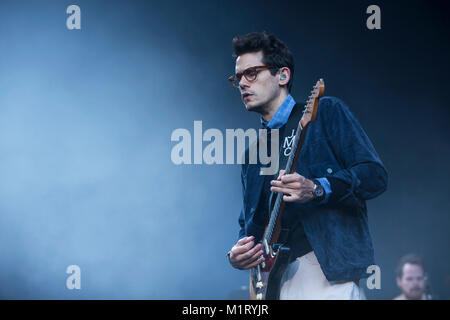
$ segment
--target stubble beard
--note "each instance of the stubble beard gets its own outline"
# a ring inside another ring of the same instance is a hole
[[[245,104],[247,111],[251,112],[255,112],[263,116],[267,113],[268,109],[269,102],[267,101],[262,103],[257,103],[253,105],[249,106],[248,104]]]
[[[406,295],[405,295],[408,299],[413,300],[420,300],[422,298],[424,291],[420,289],[415,289],[417,290],[412,290]]]

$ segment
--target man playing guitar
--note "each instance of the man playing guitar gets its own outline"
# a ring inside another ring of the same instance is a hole
[[[372,242],[368,227],[366,200],[374,198],[385,191],[387,186],[387,172],[368,137],[345,103],[335,97],[322,97],[319,102],[316,120],[308,126],[295,171],[288,175],[282,170],[275,176],[259,175],[260,165],[243,163],[241,175],[244,201],[239,220],[240,228],[239,239],[227,254],[232,267],[244,270],[255,268],[266,261],[262,239],[274,194],[281,193],[284,204],[283,225],[290,229],[285,241],[291,248],[289,263],[282,275],[278,299],[360,299],[358,280],[366,276],[367,267],[374,264],[374,256]],[[284,43],[274,36],[265,32],[236,36],[233,40],[233,47],[236,60],[235,73],[229,80],[239,89],[246,109],[260,114],[262,127],[271,130],[283,130],[301,107],[290,94],[294,72],[294,57]],[[290,137],[290,132],[284,132],[286,137]]]

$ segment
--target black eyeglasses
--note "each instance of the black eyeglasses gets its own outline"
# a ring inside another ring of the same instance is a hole
[[[264,70],[269,70],[278,69],[277,67],[271,66],[256,66],[245,69],[244,71],[231,76],[228,79],[235,88],[240,88],[239,84],[241,80],[242,76],[243,76],[250,82],[252,82],[256,80],[259,73],[260,72]]]

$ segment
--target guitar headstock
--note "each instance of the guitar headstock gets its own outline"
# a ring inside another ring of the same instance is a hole
[[[319,103],[319,99],[324,95],[325,85],[323,79],[319,79],[311,92],[311,95],[309,96],[304,109],[303,111],[303,115],[301,120],[301,124],[303,128],[311,121],[315,121],[315,120],[317,113]]]

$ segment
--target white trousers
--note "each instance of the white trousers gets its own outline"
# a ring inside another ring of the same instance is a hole
[[[280,300],[362,300],[359,286],[354,281],[338,282],[329,282],[326,278],[313,251],[298,258],[289,264],[282,278],[281,285]]]

